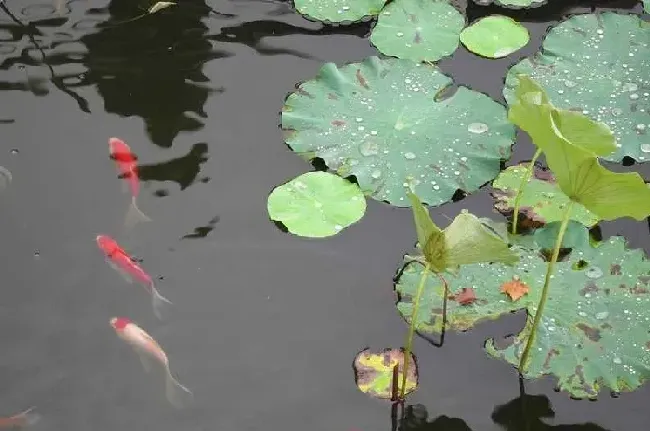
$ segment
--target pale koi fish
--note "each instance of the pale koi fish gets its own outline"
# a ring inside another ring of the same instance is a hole
[[[132,197],[130,206],[125,218],[125,225],[130,228],[139,222],[151,221],[151,219],[147,216],[138,208],[136,200],[139,193],[139,182],[137,160],[136,156],[125,142],[117,138],[113,137],[109,139],[109,149],[110,157],[116,162],[120,178],[126,180],[130,189]]]
[[[107,263],[119,273],[120,273],[127,282],[131,283],[135,280],[146,288],[145,289],[152,295],[152,303],[154,314],[162,320],[163,312],[167,305],[173,304],[168,299],[161,295],[155,287],[152,277],[141,268],[118,244],[115,240],[105,235],[97,235],[96,240],[97,244],[104,254]]]
[[[172,375],[170,371],[168,357],[159,344],[148,334],[142,329],[127,318],[123,317],[113,317],[110,321],[110,325],[114,328],[118,336],[132,347],[138,355],[143,366],[146,372],[150,372],[152,368],[152,361],[162,366],[165,373],[165,392],[167,400],[176,408],[181,408],[189,403],[193,398],[193,393],[187,388],[179,383]]]
[[[33,411],[35,407],[30,407],[30,408],[22,412],[10,417],[4,418],[0,418],[0,429],[21,428],[33,425],[40,420],[41,416],[34,412]]]

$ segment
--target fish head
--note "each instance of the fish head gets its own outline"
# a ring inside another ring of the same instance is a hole
[[[123,317],[114,317],[110,319],[110,325],[117,331],[123,331],[126,326],[131,323],[130,319]]]
[[[137,159],[132,152],[130,148],[125,142],[118,138],[113,137],[109,139],[109,153],[111,158],[117,161],[122,162],[131,162]]]
[[[98,247],[107,254],[111,254],[119,248],[115,240],[114,240],[108,236],[104,235],[97,235],[96,240]]]

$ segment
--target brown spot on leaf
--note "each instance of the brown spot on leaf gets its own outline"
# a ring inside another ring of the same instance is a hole
[[[613,275],[621,275],[621,266],[618,264],[612,264],[610,267],[610,274]]]
[[[622,289],[627,289],[627,288],[626,284],[622,283],[620,285],[619,283],[619,288]]]
[[[344,126],[346,123],[345,121],[341,120],[334,120],[330,122],[333,126],[340,127]]]
[[[529,292],[529,286],[525,283],[520,281],[518,277],[514,275],[513,279],[502,284],[500,289],[502,293],[506,293],[512,301],[516,301]]]
[[[453,299],[457,301],[461,305],[468,305],[473,303],[477,299],[475,293],[474,289],[470,287],[471,288],[462,288],[459,292],[454,295]]]
[[[607,330],[612,328],[612,326],[608,323],[604,323],[599,327],[603,330]]]
[[[605,288],[604,291],[604,292],[606,295],[610,295],[611,291],[609,288]]]
[[[357,69],[356,74],[356,78],[360,85],[366,89],[370,89],[366,80],[362,74],[360,69]]]
[[[296,132],[295,130],[291,129],[282,129],[283,140],[287,141],[291,139],[292,139]]]
[[[649,290],[637,284],[632,288],[630,289],[630,293],[638,295],[640,294],[644,294],[649,293]]]
[[[546,358],[543,365],[543,368],[548,369],[550,365],[550,362],[553,356],[556,356],[560,354],[560,353],[557,349],[553,348],[547,353]]]
[[[416,23],[418,22],[417,15],[415,14],[409,14],[409,18],[411,22],[415,24]]]
[[[647,350],[650,350],[650,341],[648,341],[645,346]]]
[[[328,99],[333,100],[338,100],[338,96],[336,94],[332,93],[328,93]]]
[[[536,167],[535,166],[533,172],[534,178],[535,178],[539,180],[551,183],[555,183],[555,179],[551,171],[542,168]],[[525,166],[527,165],[522,165]]]
[[[308,97],[313,99],[314,98],[312,94],[305,90],[300,87],[297,87],[296,92],[301,95],[304,96]]]
[[[582,331],[588,339],[594,342],[598,342],[601,339],[600,330],[587,325],[583,323],[580,323],[575,326]]]
[[[580,296],[584,296],[588,293],[594,292],[598,292],[600,290],[599,289],[596,284],[592,281],[589,281],[584,288],[579,291]]]

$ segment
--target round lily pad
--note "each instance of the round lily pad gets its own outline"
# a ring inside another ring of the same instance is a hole
[[[498,15],[492,15],[480,19],[462,31],[460,35],[460,39],[467,49],[474,53],[485,57],[494,58],[504,57],[524,47],[529,41],[530,37],[527,28],[523,26],[511,18],[506,16]]]
[[[588,229],[580,223],[570,219],[562,240],[561,248],[585,248],[589,243],[590,239]],[[535,242],[541,249],[549,251],[553,250],[562,224],[559,220],[547,224],[543,227],[536,229],[533,235]]]
[[[515,127],[507,121],[505,108],[484,94],[460,86],[452,96],[442,94],[453,82],[434,66],[401,59],[369,57],[362,62],[339,67],[331,63],[323,65],[316,79],[302,83],[287,99],[282,114],[282,126],[287,144],[296,152],[322,158],[328,166],[343,176],[354,174],[362,190],[375,199],[386,201],[397,206],[410,206],[405,186],[410,184],[422,201],[432,205],[439,205],[449,201],[458,188],[470,194],[499,173],[501,159],[509,158]]]
[[[546,89],[551,103],[560,108],[579,111],[593,119],[607,124],[617,138],[617,151],[602,158],[619,163],[625,155],[641,162],[650,160],[650,73],[650,27],[637,16],[612,13],[575,15],[551,29],[544,42],[542,51],[531,58],[523,60],[511,68],[507,75],[504,94],[508,103],[515,103],[514,89],[518,83],[517,74],[527,74]]]
[[[375,398],[387,399],[391,399],[396,393],[400,393],[404,369],[404,349],[386,349],[381,352],[373,352],[368,349],[364,349],[356,355],[353,366],[356,384],[361,391]],[[418,382],[418,371],[415,356],[411,353],[406,381],[405,395],[411,393],[416,389]],[[397,375],[394,370],[397,365],[398,369]],[[397,381],[394,381],[394,377],[397,377]]]
[[[561,191],[550,171],[541,171],[536,168],[533,176],[524,189],[520,202],[520,211],[534,226],[562,220],[564,209],[569,202],[569,197]],[[494,181],[492,186],[494,190],[492,194],[495,199],[495,208],[504,215],[510,215],[514,210],[515,197],[528,168],[528,163],[508,167],[500,173]],[[588,227],[595,225],[599,220],[598,216],[588,210],[580,204],[574,203],[571,213],[570,218]]]
[[[313,237],[325,237],[333,235],[361,219],[366,209],[366,200],[357,186],[342,178],[326,172],[309,172],[299,176],[283,185],[276,187],[269,196],[267,204],[268,212],[271,219],[283,223],[290,232],[300,236]]]
[[[558,379],[557,387],[577,398],[596,398],[600,390],[608,386],[613,392],[632,391],[650,377],[650,336],[648,329],[650,318],[650,264],[642,250],[626,248],[624,237],[613,237],[595,247],[588,245],[573,249],[566,261],[556,263],[549,290],[549,295],[524,376],[531,379],[554,374]],[[539,301],[547,265],[537,250],[518,248],[521,260],[517,266],[478,263],[461,267],[457,275],[444,274],[452,293],[471,288],[475,297],[471,302],[448,299],[446,324],[448,329],[466,330],[486,319],[495,319],[521,309],[528,311],[528,325],[517,335],[498,345],[489,339],[485,347],[489,354],[518,366],[534,311]],[[436,277],[429,277],[421,298],[416,327],[419,331],[439,333],[442,325],[443,289]],[[395,287],[400,296],[397,308],[408,321],[413,305],[411,299],[415,294],[423,266],[417,262],[408,262]],[[508,294],[508,286],[518,285],[523,295],[514,300]]]
[[[445,1],[417,0],[395,0],[386,6],[379,15],[377,23],[372,31],[370,40],[377,48],[381,52],[387,55],[418,61],[436,61],[443,57],[451,55],[458,46],[460,33],[465,25],[465,18],[450,4]]]
[[[318,20],[329,22],[357,21],[366,16],[375,15],[379,13],[387,0],[295,0],[295,6],[298,12]]]

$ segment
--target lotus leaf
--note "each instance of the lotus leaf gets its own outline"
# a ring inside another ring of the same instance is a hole
[[[524,189],[520,205],[520,210],[533,224],[543,224],[561,220],[564,209],[569,201],[569,197],[561,191],[550,172],[541,171],[536,169],[534,175]],[[510,214],[514,208],[515,197],[526,172],[528,163],[509,167],[500,173],[493,183],[495,202],[495,208],[505,215]],[[590,227],[596,224],[599,220],[598,216],[594,214],[579,204],[573,204],[570,218]]]
[[[298,12],[318,20],[330,22],[357,21],[364,17],[378,14],[387,0],[295,0],[295,6]]]
[[[310,153],[321,158],[341,175],[355,175],[360,187],[374,199],[387,201],[395,206],[410,206],[404,185],[410,185],[418,196],[430,205],[439,205],[449,201],[458,188],[470,194],[499,173],[501,160],[509,157],[515,128],[507,121],[504,108],[484,94],[460,86],[452,96],[441,97],[440,92],[449,88],[453,81],[433,66],[402,59],[382,59],[370,57],[363,61],[339,68],[330,62],[322,67],[316,79],[302,83],[287,99],[281,116],[287,144],[298,153]]]
[[[570,220],[568,224],[562,240],[561,248],[586,248],[590,242],[589,233],[588,229],[580,223],[574,220]],[[561,221],[554,221],[541,228],[535,230],[534,235],[535,242],[541,249],[549,251],[554,249],[561,225]]]
[[[556,263],[544,314],[532,347],[525,377],[536,378],[551,374],[558,378],[558,388],[567,391],[575,398],[595,398],[603,387],[607,387],[616,392],[634,390],[650,377],[650,335],[647,330],[650,320],[650,264],[642,250],[627,250],[623,237],[613,237],[595,247],[589,246],[573,249],[567,260]],[[489,264],[480,263],[461,267],[458,275],[445,274],[451,291],[455,292],[465,288],[472,288],[477,299],[470,304],[463,305],[449,300],[447,307],[447,328],[465,331],[484,319],[494,319],[517,310],[527,309],[528,317],[525,329],[502,346],[489,339],[486,345],[487,352],[517,366],[540,298],[547,263],[537,250],[518,248],[521,260],[518,266],[512,267],[497,263]],[[442,287],[437,279],[429,278],[420,304],[416,329],[427,332],[440,332],[442,323]],[[395,287],[400,296],[398,308],[407,321],[412,311],[411,300],[419,282],[422,265],[418,262],[408,262]],[[529,286],[529,291],[515,302],[501,291],[504,284],[515,281]]]
[[[549,91],[550,101],[557,107],[581,112],[593,119],[607,124],[612,130],[617,139],[617,149],[613,154],[602,156],[607,160],[619,162],[625,155],[642,162],[650,159],[650,118],[647,113],[650,108],[650,76],[647,72],[650,68],[650,27],[637,16],[611,13],[576,15],[552,28],[544,41],[542,51],[529,59],[525,59],[511,68],[507,75],[504,94],[509,104],[515,101],[513,89],[518,85],[518,74],[529,75]]]
[[[395,0],[387,5],[379,15],[377,23],[371,34],[370,41],[376,46],[378,50],[387,55],[418,61],[436,61],[443,57],[451,55],[459,45],[459,36],[465,24],[465,19],[453,6],[445,1],[417,0]]]
[[[650,13],[650,0],[643,0],[644,9],[646,13]]]
[[[613,148],[613,137],[608,129],[603,124],[571,111],[558,109],[549,103],[545,103],[544,90],[533,81],[522,75],[518,78],[522,84],[516,90],[516,101],[509,110],[509,119],[530,135],[533,141],[544,153],[547,164],[555,174],[558,186],[574,202],[579,203],[603,220],[612,220],[623,217],[630,217],[640,220],[650,215],[650,189],[637,172],[615,173],[600,165],[597,155],[604,154],[608,147]]]
[[[516,9],[526,8],[533,7],[537,7],[547,3],[548,0],[495,0],[495,4],[496,3],[507,8]]]
[[[299,176],[285,184],[275,188],[269,196],[267,205],[270,218],[283,223],[291,233],[309,237],[324,237],[333,235],[359,220],[364,214],[366,207],[365,198],[357,186],[338,176],[324,172],[309,172]]]
[[[355,380],[358,387],[362,392],[374,397],[384,399],[391,399],[394,394],[394,385],[397,385],[397,393],[399,391],[402,380],[404,364],[404,351],[401,349],[387,349],[378,353],[373,353],[369,349],[365,349],[358,354],[355,358],[354,363]],[[410,393],[416,389],[418,382],[418,374],[417,363],[413,354],[411,353],[407,374],[405,395]],[[398,366],[397,381],[393,381],[395,366]]]
[[[528,43],[530,38],[528,30],[523,26],[511,18],[500,15],[491,15],[478,20],[461,32],[460,37],[461,41],[469,51],[482,56],[490,58],[497,58],[504,57],[522,48]]]

